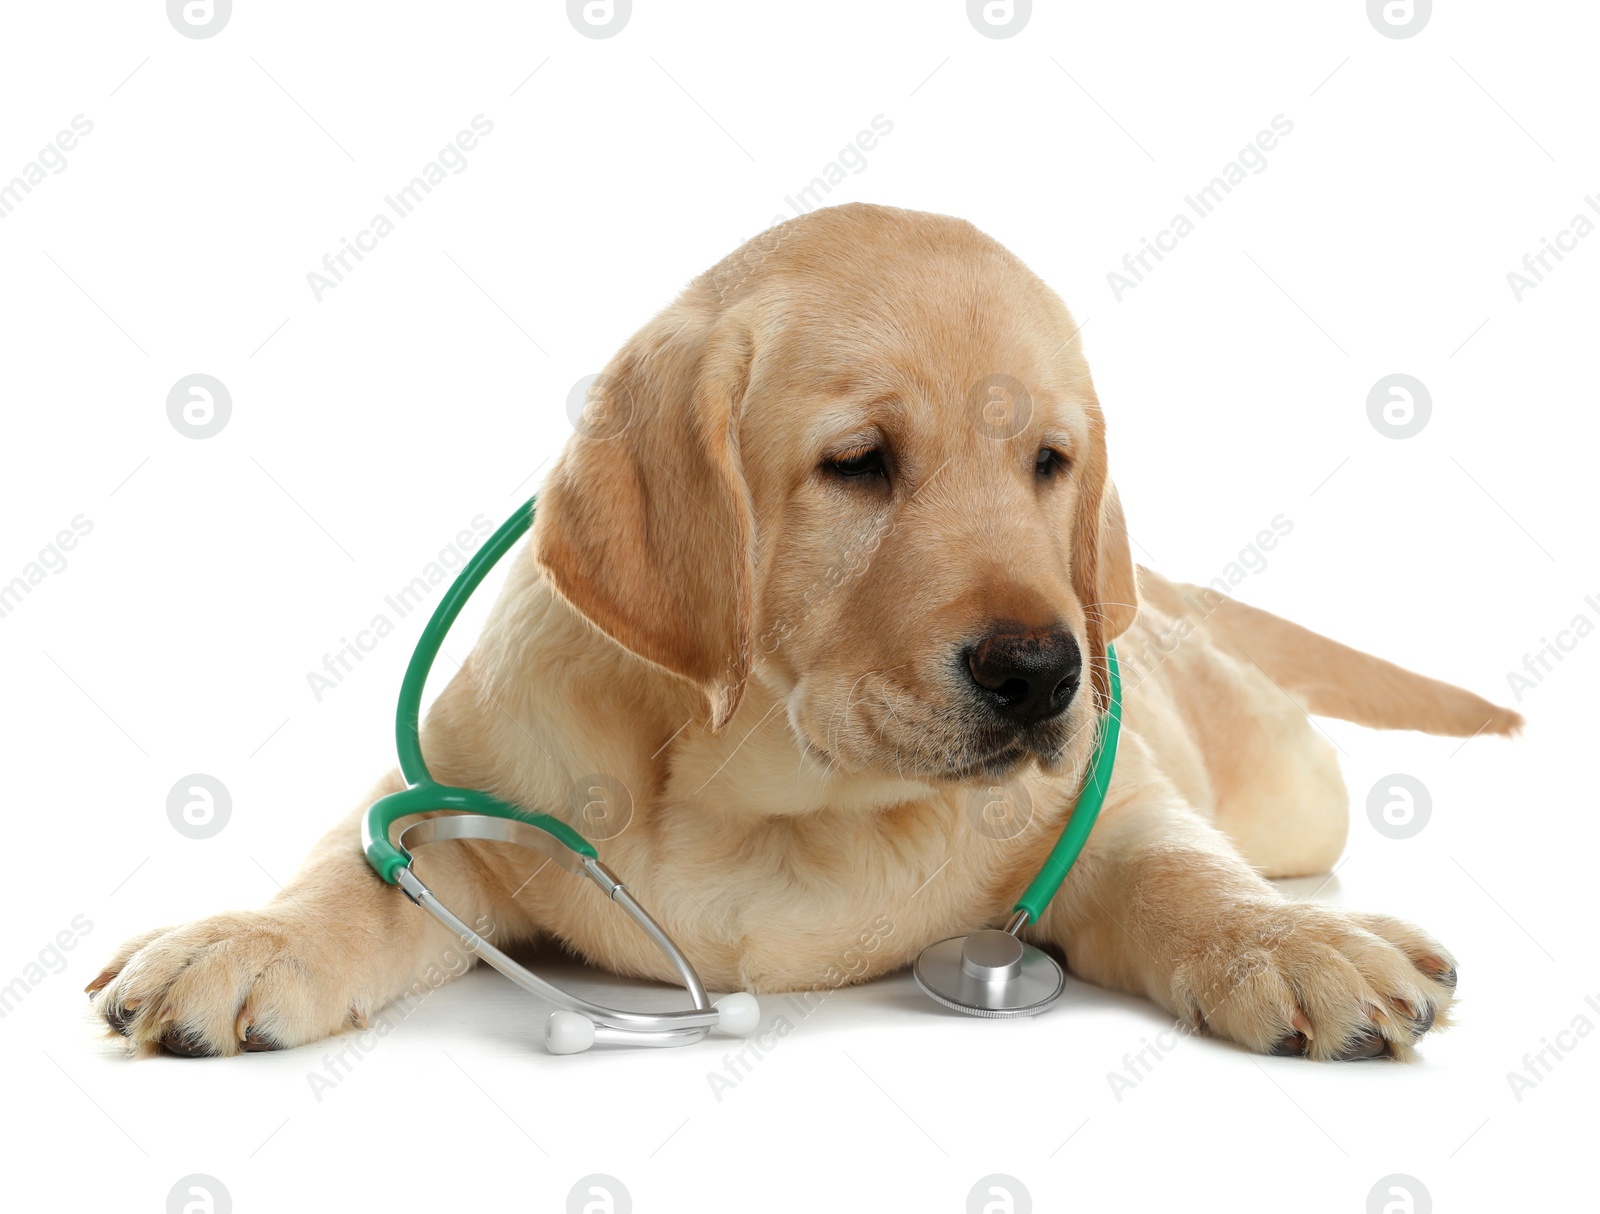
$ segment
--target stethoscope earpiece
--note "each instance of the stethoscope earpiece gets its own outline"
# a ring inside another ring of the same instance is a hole
[[[552,1054],[571,1054],[583,1052],[599,1041],[626,1044],[630,1043],[628,1030],[620,1031],[599,1026],[582,1013],[568,1010],[557,1010],[550,1015],[546,1025],[545,1047]],[[756,997],[746,992],[733,992],[714,1003],[718,1031],[730,1036],[745,1037],[755,1032],[760,1020],[760,1008]]]
[[[545,1042],[548,1052],[560,1055],[580,1053],[588,1049],[596,1042],[596,1026],[588,1017],[576,1012],[565,1010],[553,1011],[547,1021]]]

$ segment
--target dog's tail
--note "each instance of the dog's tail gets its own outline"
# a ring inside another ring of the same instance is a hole
[[[1513,735],[1525,724],[1519,714],[1456,686],[1414,672],[1332,640],[1292,622],[1224,596],[1210,588],[1184,588],[1211,608],[1204,624],[1223,649],[1252,662],[1311,713],[1343,719],[1372,728],[1414,730],[1438,735],[1464,737],[1481,733]]]

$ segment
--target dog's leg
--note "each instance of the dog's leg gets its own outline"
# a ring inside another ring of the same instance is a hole
[[[286,887],[260,911],[225,914],[137,937],[123,946],[89,988],[96,1013],[140,1053],[168,1052],[190,1056],[217,1056],[300,1045],[367,1022],[367,1017],[393,999],[412,1002],[468,968],[471,961],[456,938],[371,871],[359,845],[362,807],[329,833]],[[446,904],[489,939],[505,935],[481,883],[472,879],[465,858],[453,848],[429,856],[424,876]],[[402,786],[393,775],[374,791],[373,798]]]
[[[1418,929],[1397,920],[1284,898],[1242,860],[1223,836],[1164,790],[1152,786],[1129,797],[1114,793],[1078,864],[1036,930],[1063,948],[1075,973],[1098,984],[1146,995],[1196,1030],[1227,1037],[1258,1052],[1340,1060],[1390,1055],[1405,1059],[1423,1032],[1446,1025],[1456,979],[1455,963],[1447,952]]]

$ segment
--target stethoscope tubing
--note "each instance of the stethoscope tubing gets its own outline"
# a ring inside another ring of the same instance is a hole
[[[438,784],[427,767],[420,740],[420,706],[426,679],[451,625],[489,571],[532,526],[536,499],[530,499],[501,525],[451,584],[428,622],[408,664],[395,712],[396,747],[407,787],[377,800],[362,817],[362,845],[371,868],[452,932],[464,946],[525,990],[593,1022],[592,1040],[675,1046],[699,1039],[723,1021],[686,956],[600,859],[592,844],[565,823],[549,815],[529,812],[480,790]],[[414,872],[411,848],[446,839],[469,839],[518,844],[541,851],[571,873],[588,877],[635,922],[676,968],[695,1007],[669,1012],[636,1012],[606,1007],[572,994],[539,977],[487,941],[443,904]],[[1015,904],[1006,932],[1014,937],[1043,914],[1083,848],[1107,794],[1118,747],[1122,711],[1120,670],[1113,644],[1106,647],[1108,702],[1086,777],[1068,821],[1044,865]],[[391,831],[404,819],[440,811],[455,812],[418,819],[391,842]],[[918,981],[940,1002],[974,1012],[937,994],[918,973]],[[993,1006],[978,1014],[1007,1014]]]
[[[399,886],[410,899],[453,933],[466,948],[526,990],[594,1023],[594,1040],[647,1045],[676,1045],[698,1040],[723,1021],[689,960],[614,874],[601,863],[593,846],[569,825],[549,815],[532,813],[480,790],[450,787],[435,780],[423,756],[420,735],[420,705],[427,677],[451,625],[489,571],[532,526],[535,502],[532,498],[501,525],[451,584],[430,618],[408,664],[397,703],[395,722],[397,754],[407,787],[377,800],[363,816],[361,844],[371,866],[384,881]],[[412,848],[447,839],[513,843],[539,850],[570,872],[590,878],[614,904],[618,904],[674,965],[694,1006],[690,1009],[661,1012],[637,1012],[607,1007],[568,992],[537,976],[486,940],[439,900],[414,871]],[[391,832],[403,819],[444,810],[453,814],[418,819],[391,842]]]

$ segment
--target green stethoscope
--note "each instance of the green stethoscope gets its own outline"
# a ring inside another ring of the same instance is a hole
[[[396,710],[396,747],[407,788],[374,801],[362,818],[362,843],[368,862],[380,878],[395,886],[452,932],[464,946],[526,990],[558,1005],[546,1026],[546,1047],[554,1053],[576,1053],[597,1042],[665,1046],[700,1041],[712,1028],[740,1037],[756,1031],[760,1005],[748,992],[733,992],[713,1003],[687,957],[600,859],[593,845],[565,823],[549,815],[529,811],[484,792],[444,785],[434,780],[422,755],[419,708],[427,676],[453,622],[489,571],[532,526],[536,498],[522,505],[467,563],[430,617],[405,672]],[[435,842],[471,839],[513,844],[537,850],[568,871],[591,880],[632,919],[674,965],[694,1006],[690,1009],[651,1013],[615,1009],[578,997],[538,977],[483,938],[439,901],[412,869],[412,850]],[[1090,772],[1069,821],[1041,871],[1018,901],[1006,931],[985,930],[929,946],[916,961],[915,976],[922,988],[944,1005],[987,1017],[1041,1012],[1060,995],[1065,979],[1054,959],[1016,938],[1023,926],[1037,921],[1081,851],[1106,795],[1120,732],[1120,676],[1114,651],[1108,646],[1110,709],[1102,725]],[[391,843],[390,830],[404,819],[415,819]],[[452,811],[449,816],[418,817],[436,811]]]
[[[923,950],[912,968],[916,981],[925,993],[944,1006],[973,1015],[992,1018],[1031,1015],[1044,1011],[1059,998],[1065,987],[1065,973],[1052,956],[1018,938],[1023,928],[1039,920],[1081,852],[1107,796],[1119,743],[1122,711],[1120,669],[1114,645],[1106,645],[1109,708],[1101,723],[1089,770],[1070,817],[1045,863],[1013,907],[1013,916],[1004,930],[986,929],[934,943]]]

